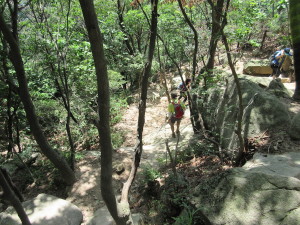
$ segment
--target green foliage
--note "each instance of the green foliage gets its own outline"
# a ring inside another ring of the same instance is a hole
[[[188,203],[187,199],[189,195],[189,186],[187,182],[184,178],[179,172],[176,177],[172,174],[170,174],[168,178],[166,178],[165,184],[164,186],[160,197],[161,203],[159,211],[161,215],[164,219],[168,219],[168,217],[172,217],[177,214],[178,215],[181,211],[183,209],[183,205]]]
[[[143,173],[142,171],[144,183],[147,183],[153,181],[158,178],[161,178],[162,176],[162,175],[158,170],[154,168],[149,165],[144,168],[143,169]]]
[[[79,161],[84,158],[84,156],[83,152],[75,152],[75,160],[78,161]],[[66,151],[62,152],[62,155],[68,160],[66,161],[70,161],[71,153],[70,151]]]
[[[256,41],[258,40],[254,40],[252,39],[248,41],[249,44],[254,47],[259,47],[260,45],[261,44]]]
[[[197,213],[199,210],[195,209],[191,206],[190,206],[185,203],[183,203],[183,212],[177,217],[173,217],[173,218],[175,221],[174,225],[193,225],[197,224],[195,220],[195,217]]]
[[[112,139],[112,145],[114,149],[118,148],[123,144],[124,140],[124,132],[117,130],[119,131],[112,129],[111,137]]]
[[[288,27],[287,6],[287,1],[276,1],[264,0],[260,1],[252,0],[232,0],[231,3],[231,8],[228,14],[228,18],[229,22],[225,29],[228,37],[238,43],[243,44],[249,43],[254,47],[258,47],[261,41],[263,32],[260,31],[265,30],[271,31],[271,37],[276,39],[281,44],[283,44],[282,37],[288,37],[289,35]]]

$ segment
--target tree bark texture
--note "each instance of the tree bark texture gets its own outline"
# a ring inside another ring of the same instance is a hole
[[[14,67],[16,73],[19,86],[19,95],[24,107],[26,113],[26,117],[29,123],[31,131],[34,135],[35,139],[43,153],[54,165],[58,169],[67,185],[72,185],[75,181],[75,176],[73,172],[64,158],[55,150],[50,146],[44,134],[38,121],[34,106],[32,102],[30,94],[28,88],[27,80],[24,68],[24,66],[19,47],[17,40],[15,38],[5,22],[2,13],[0,13],[0,29],[5,39],[8,43],[10,47],[10,53],[9,57]]]
[[[293,97],[295,100],[300,101],[300,50],[300,1],[298,0],[289,0],[290,6],[289,14],[290,18],[290,22],[292,38],[293,46],[294,67],[295,71],[295,78],[296,86],[295,91]]]
[[[100,138],[101,158],[101,193],[108,209],[115,221],[119,225],[125,225],[130,219],[130,212],[129,205],[121,205],[117,202],[113,191],[112,180],[112,152],[113,150],[111,142],[111,136],[109,120],[110,106],[109,85],[106,61],[103,46],[103,40],[94,6],[93,0],[80,0],[80,3],[91,46],[92,53],[95,65],[97,79],[98,93],[99,119],[98,129]]]

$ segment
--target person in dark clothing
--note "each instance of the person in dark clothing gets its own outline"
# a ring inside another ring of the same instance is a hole
[[[285,48],[279,51],[276,51],[272,56],[271,61],[272,75],[273,79],[278,78],[281,72],[281,66],[282,66],[284,62],[287,58],[288,57],[292,56],[291,51],[290,53],[290,48]]]
[[[187,78],[184,83],[185,84],[181,83],[178,88],[180,92],[179,100],[183,98],[184,99],[183,102],[185,103],[188,97],[187,92],[189,88],[190,90],[191,83],[191,79]]]

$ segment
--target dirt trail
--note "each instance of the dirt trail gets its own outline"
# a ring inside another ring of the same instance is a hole
[[[142,158],[140,167],[144,168],[150,165],[158,167],[160,165],[157,159],[164,157],[166,157],[166,153],[165,140],[168,139],[170,148],[174,150],[177,139],[171,138],[171,130],[165,119],[167,111],[167,107],[168,103],[166,98],[160,98],[157,92],[149,90],[149,102],[147,102],[147,106],[145,118],[144,135],[144,144]],[[88,219],[93,216],[94,212],[105,205],[101,196],[100,185],[100,154],[96,152],[86,152],[83,159],[81,159],[76,166],[76,173],[77,181],[69,192],[69,197],[66,199],[80,208],[84,217],[83,225],[87,223]],[[126,169],[118,176],[115,172],[113,176],[116,194],[119,194],[122,187],[122,183],[126,180],[129,173],[133,152],[133,148],[136,142],[138,111],[138,104],[134,103],[129,106],[123,116],[121,121],[114,127],[125,134],[125,140],[122,146],[114,152],[114,161]],[[183,120],[182,121],[180,128],[181,133],[179,151],[182,146],[186,146],[193,133],[189,118],[189,109],[187,109]]]
[[[159,159],[166,159],[166,152],[165,141],[168,139],[171,151],[175,149],[176,139],[171,138],[171,130],[165,119],[167,111],[166,111],[168,102],[166,98],[160,98],[157,90],[149,90],[149,102],[147,102],[147,106],[145,118],[144,135],[143,137],[144,143],[142,158],[139,173],[141,172],[142,168],[149,167],[160,167]],[[83,213],[84,218],[83,225],[85,225],[89,218],[93,216],[94,212],[105,205],[101,197],[100,184],[100,156],[99,152],[86,152],[83,159],[80,159],[76,167],[76,173],[77,181],[70,191],[67,199],[80,208]],[[136,142],[138,111],[138,103],[136,102],[128,107],[121,120],[114,128],[125,134],[125,140],[122,146],[114,152],[114,162],[124,168],[126,170],[119,175],[115,172],[113,176],[114,180],[115,193],[119,194],[122,188],[122,184],[127,178],[131,165],[131,161],[133,153],[133,149]],[[183,146],[187,146],[190,140],[193,136],[193,132],[189,117],[189,109],[187,109],[181,124],[181,135],[178,150],[180,151]],[[289,90],[294,90],[294,83],[284,84]],[[297,111],[299,110],[299,104],[296,105]]]

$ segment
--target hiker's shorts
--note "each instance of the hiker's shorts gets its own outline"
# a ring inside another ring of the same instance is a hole
[[[182,118],[171,117],[170,120],[171,123],[175,123],[176,121],[180,121]]]

